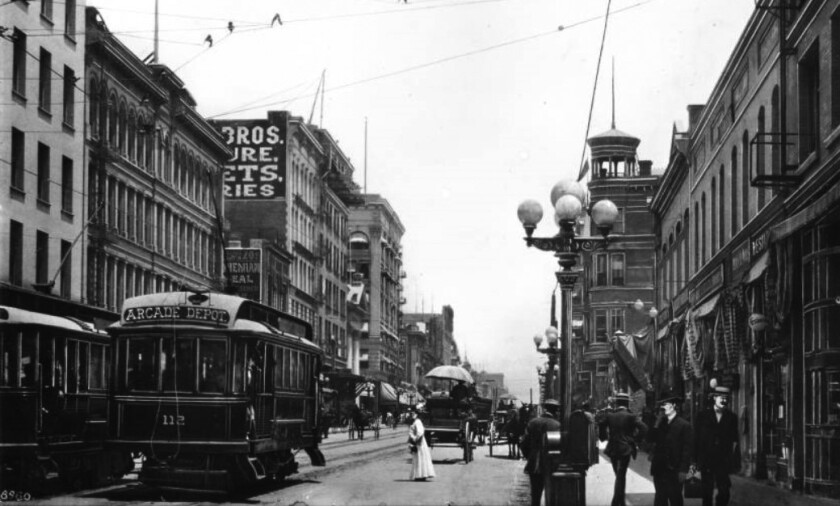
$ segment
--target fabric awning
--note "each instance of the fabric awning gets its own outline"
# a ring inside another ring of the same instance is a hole
[[[346,297],[346,301],[354,304],[358,304],[362,301],[362,297],[364,293],[365,287],[365,283],[353,283],[348,286],[348,292]]]
[[[380,403],[393,404],[397,403],[397,393],[394,387],[388,383],[382,382],[380,385]]]
[[[697,318],[705,317],[714,310],[717,305],[720,295],[719,293],[708,300],[697,307],[694,312],[694,317]]]
[[[669,335],[669,333],[671,324],[669,321],[669,323],[665,325],[658,331],[656,339],[659,340],[663,339]]]
[[[640,361],[633,357],[628,349],[620,340],[616,340],[611,350],[616,362],[627,375],[630,383],[634,390],[643,389],[648,390],[652,389],[649,379]]]
[[[754,263],[746,274],[743,283],[748,284],[753,282],[761,277],[769,265],[769,251],[765,251]]]
[[[811,204],[791,217],[773,227],[771,235],[773,241],[778,241],[783,239],[819,217],[826,216],[831,207],[840,201],[840,185],[835,185]]]

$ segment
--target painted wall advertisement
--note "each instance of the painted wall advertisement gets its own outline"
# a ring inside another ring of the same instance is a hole
[[[220,128],[226,142],[233,152],[233,156],[224,167],[224,195],[226,199],[257,200],[271,200],[285,197],[286,176],[285,159],[285,126],[265,120],[254,120],[250,121],[219,122]]]
[[[260,301],[261,296],[262,266],[262,250],[258,248],[226,248],[227,270],[230,279],[230,283],[236,290],[236,295],[257,301]]]

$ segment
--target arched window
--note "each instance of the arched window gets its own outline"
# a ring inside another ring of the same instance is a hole
[[[745,130],[742,136],[742,148],[741,187],[741,206],[742,212],[741,225],[746,226],[750,219],[750,201],[751,181],[749,165],[749,133]]]
[[[737,233],[739,229],[739,219],[740,213],[738,212],[739,206],[738,198],[739,194],[738,181],[738,176],[739,172],[738,167],[738,156],[737,147],[733,146],[731,153],[730,176],[730,183],[731,205],[730,212],[731,220],[730,237],[734,237]]]
[[[91,137],[95,139],[100,137],[100,117],[99,119],[100,111],[101,97],[97,81],[95,78],[90,80],[90,92],[89,90],[90,104],[89,117],[88,119],[90,126]]]
[[[757,122],[757,136],[760,142],[757,144],[756,157],[756,175],[761,176],[765,174],[765,157],[766,145],[763,143],[767,141],[764,135],[765,133],[765,111],[764,106],[761,106],[758,113]],[[757,202],[758,210],[762,209],[765,203],[766,191],[760,188],[758,190]]]
[[[129,159],[136,161],[137,130],[136,123],[135,110],[131,108],[128,115],[128,129],[127,136],[128,140],[127,151]]]
[[[117,135],[118,139],[118,143],[117,147],[120,153],[124,155],[126,154],[127,138],[127,109],[125,101],[121,99],[119,111],[119,122]]]
[[[107,106],[108,130],[108,144],[113,148],[117,147],[118,139],[117,141],[118,123],[118,106],[115,92],[110,93]]]
[[[713,255],[717,252],[718,248],[717,235],[717,205],[716,201],[717,193],[716,179],[713,177],[711,180],[710,199],[711,197],[710,210],[710,238],[712,254]]]
[[[695,201],[694,214],[694,233],[693,244],[695,253],[694,262],[694,272],[697,272],[700,268],[701,255],[700,238],[700,234],[699,234],[701,223],[700,225],[700,220],[699,203]]]
[[[142,113],[138,113],[135,126],[136,132],[136,147],[137,165],[144,169],[147,168],[146,159],[146,131],[144,127],[145,123],[145,119]]]

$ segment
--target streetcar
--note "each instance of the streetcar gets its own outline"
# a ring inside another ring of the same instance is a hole
[[[8,306],[0,306],[0,483],[5,491],[19,489],[26,493],[56,488],[73,490],[103,484],[122,476],[133,468],[133,460],[128,452],[107,450],[104,446],[109,426],[108,389],[111,339],[106,333],[95,329],[93,325],[76,319],[45,314]]]
[[[324,466],[325,460],[318,447],[319,377],[323,353],[312,341],[312,328],[307,322],[251,300],[223,293],[182,291],[143,295],[125,300],[119,321],[107,329],[114,339],[113,436],[108,445],[143,456],[139,480],[154,487],[227,493],[263,479],[281,479],[297,471],[296,452],[305,450],[313,465]]]

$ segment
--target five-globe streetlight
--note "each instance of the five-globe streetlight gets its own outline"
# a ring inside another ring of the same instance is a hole
[[[533,237],[537,225],[543,218],[543,208],[536,200],[530,199],[523,201],[517,209],[517,215],[522,224],[526,234],[525,241],[527,246],[554,253],[561,269],[555,273],[561,288],[561,325],[558,350],[562,362],[559,392],[555,393],[563,408],[563,420],[568,421],[571,409],[572,369],[571,365],[572,307],[572,294],[579,272],[572,269],[577,263],[580,252],[593,250],[606,247],[609,234],[618,216],[618,210],[614,203],[606,199],[595,202],[584,212],[584,204],[587,200],[587,190],[580,184],[573,181],[559,181],[550,192],[551,203],[554,209],[554,220],[559,229],[558,233],[551,237]],[[576,227],[578,222],[587,213],[602,237],[577,237]]]

